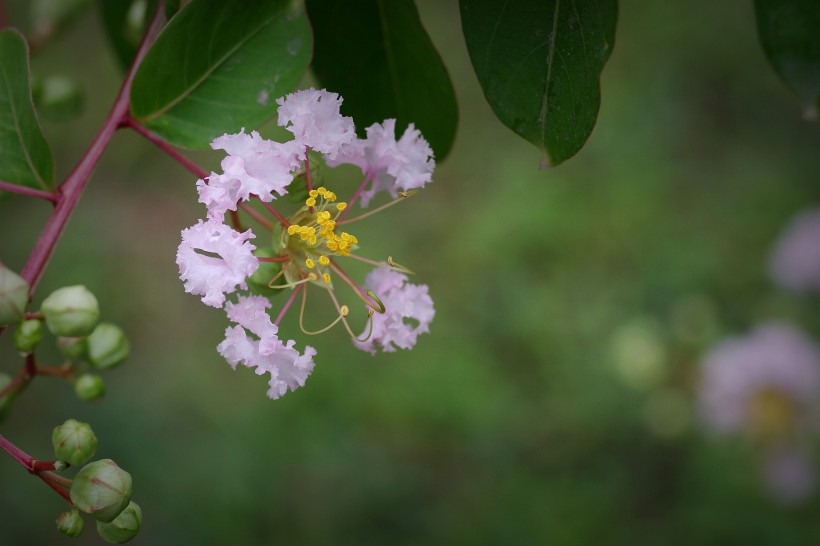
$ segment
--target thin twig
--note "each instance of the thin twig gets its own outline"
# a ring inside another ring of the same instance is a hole
[[[48,192],[3,181],[0,181],[0,191],[4,191],[21,195],[47,200],[53,204],[57,202],[58,198],[58,194],[54,192]]]

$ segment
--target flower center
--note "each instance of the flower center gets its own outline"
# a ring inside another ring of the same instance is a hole
[[[323,187],[310,191],[304,207],[290,218],[290,224],[282,236],[282,249],[294,258],[291,262],[291,267],[286,268],[285,274],[291,282],[308,277],[313,273],[327,284],[331,283],[330,270],[330,255],[349,256],[351,251],[357,248],[358,240],[355,236],[346,232],[336,233],[337,218],[348,205],[344,202],[336,203],[337,195]]]

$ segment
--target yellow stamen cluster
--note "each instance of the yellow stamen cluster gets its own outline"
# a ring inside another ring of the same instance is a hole
[[[292,224],[286,229],[289,236],[298,236],[301,241],[307,243],[309,253],[317,257],[315,261],[311,256],[305,259],[305,265],[309,270],[317,267],[317,260],[319,266],[326,267],[330,265],[330,258],[324,253],[348,256],[354,245],[358,244],[358,239],[353,235],[346,232],[336,233],[336,220],[341,212],[347,207],[347,203],[343,202],[335,203],[338,196],[324,187],[309,191],[309,196],[304,203],[313,215],[312,221],[306,225]],[[330,283],[330,273],[319,271],[325,283]],[[333,202],[336,212],[335,216],[328,210]]]

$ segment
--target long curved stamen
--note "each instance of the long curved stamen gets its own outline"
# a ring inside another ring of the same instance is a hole
[[[372,336],[373,328],[373,316],[374,312],[372,310],[368,310],[368,321],[369,325],[368,330],[368,334],[363,338],[357,337],[353,332],[345,316],[341,315],[342,308],[346,308],[348,306],[340,306],[332,290],[328,286],[327,290],[330,297],[340,314],[344,326],[349,334],[354,340],[364,343]]]
[[[331,323],[327,326],[317,331],[310,331],[306,330],[303,324],[304,310],[305,310],[307,295],[307,288],[303,289],[299,320],[299,325],[302,332],[308,335],[317,335],[328,331],[345,318],[349,313],[349,308],[345,305],[340,306],[342,307],[337,308],[339,312],[339,316]]]
[[[310,273],[307,278],[297,281],[291,283],[283,284],[285,285],[271,286],[269,282],[269,287],[275,289],[281,289],[295,287],[302,284],[315,281],[319,278],[314,273]]]
[[[392,268],[408,274],[415,274],[415,272],[404,266],[398,263],[393,260],[392,256],[388,256],[387,261],[388,265]]]
[[[275,288],[274,285],[275,281],[284,274],[284,269],[280,269],[280,271],[273,277],[269,280],[268,285],[269,288]]]
[[[340,220],[336,223],[339,225],[347,224],[361,220],[377,213],[396,204],[417,193],[417,190],[411,190],[406,192],[398,192],[398,198],[381,206],[355,217],[348,219]]]
[[[375,307],[371,302],[369,305],[373,310],[381,314],[383,314],[387,311],[383,303],[374,292],[369,288],[366,293],[366,294],[375,300],[379,307]]]

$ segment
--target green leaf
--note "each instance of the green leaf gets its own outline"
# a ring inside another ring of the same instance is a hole
[[[786,84],[790,88],[797,94],[805,109],[806,117],[817,120],[820,103],[820,0],[754,0],[759,37],[766,55],[773,68]]]
[[[343,113],[352,116],[362,137],[366,127],[389,118],[397,118],[397,131],[400,135],[409,123],[414,123],[432,147],[437,158],[441,160],[448,154],[454,139],[458,116],[456,99],[446,68],[422,25],[413,0],[307,0],[307,7],[315,37],[314,70],[322,85],[344,97]]]
[[[599,75],[612,50],[617,14],[617,0],[544,0],[537,3],[525,0],[460,0],[462,26],[471,60],[486,98],[501,122],[540,149],[549,163],[556,165],[571,157],[580,150],[590,135],[596,120],[600,102]]]
[[[156,0],[99,0],[98,4],[100,9],[103,25],[117,60],[123,70],[129,69],[142,37],[156,8]]]
[[[48,191],[53,187],[54,165],[50,149],[42,133],[33,105],[31,95],[27,46],[22,36],[15,30],[0,31],[0,180],[11,183],[42,189]]]
[[[299,2],[290,0],[272,0],[243,3],[241,9],[235,3],[222,0],[194,0],[172,19],[148,53],[136,74],[131,94],[131,112],[138,121],[171,143],[190,148],[207,148],[214,138],[227,132],[234,133],[243,128],[255,128],[269,119],[277,110],[275,99],[295,87],[308,65],[311,54],[311,35],[309,25]]]

